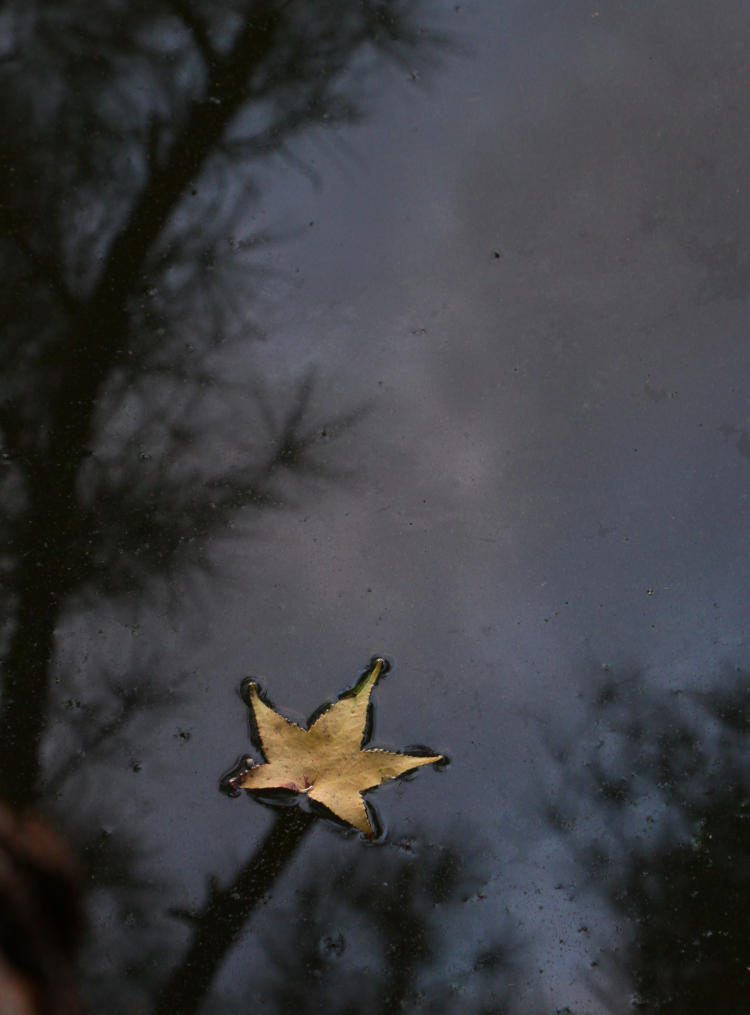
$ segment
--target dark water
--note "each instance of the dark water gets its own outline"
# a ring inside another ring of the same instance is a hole
[[[12,808],[38,807],[73,844],[87,868],[89,927],[77,974],[92,1012],[270,1012],[745,1012],[750,981],[746,953],[750,888],[750,656],[747,650],[750,464],[747,173],[750,15],[743,4],[527,2],[175,0],[46,3],[14,0],[1,11],[3,320],[0,389],[1,790]],[[241,681],[255,675],[283,714],[299,722],[349,686],[377,653],[394,664],[375,692],[373,745],[399,749],[420,742],[452,761],[371,794],[384,835],[372,844],[308,813],[221,795],[219,780],[251,746]]]

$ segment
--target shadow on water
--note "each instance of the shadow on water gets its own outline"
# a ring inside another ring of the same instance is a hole
[[[355,423],[362,410],[318,413],[320,380],[312,372],[273,391],[260,375],[237,380],[238,352],[260,337],[258,249],[278,239],[247,227],[261,189],[258,167],[273,157],[296,163],[293,142],[303,131],[357,120],[371,75],[383,60],[404,61],[417,45],[438,45],[438,36],[418,28],[415,6],[392,0],[305,3],[300,0],[110,2],[96,6],[80,0],[59,4],[13,0],[5,9],[1,71],[4,132],[0,157],[0,263],[3,271],[0,414],[0,567],[2,679],[0,705],[0,783],[3,795],[16,809],[40,802],[49,809],[88,765],[121,748],[144,708],[152,715],[173,707],[175,697],[155,684],[159,654],[132,658],[121,671],[108,671],[92,657],[72,663],[61,657],[57,636],[62,623],[120,599],[137,597],[139,612],[177,575],[208,568],[207,545],[250,509],[280,507],[290,497],[289,476],[308,481],[290,493],[301,496],[311,480],[339,481],[343,473],[320,453],[321,433],[333,438]],[[95,903],[110,917],[147,921],[148,890],[135,873],[145,844],[112,839],[100,819],[67,801],[63,821],[91,866]],[[120,956],[129,974],[153,982],[162,947],[146,928],[136,944],[142,957]],[[56,729],[64,749],[44,752],[49,731]],[[74,669],[86,692],[78,699],[68,690]]]
[[[710,680],[708,690],[652,689],[641,671],[613,672],[598,680],[589,705],[586,735],[577,743],[566,742],[557,753],[561,788],[549,815],[551,823],[567,838],[578,867],[589,870],[589,887],[608,905],[624,928],[624,940],[618,949],[602,940],[606,961],[590,980],[608,1010],[619,1013],[635,1009],[667,1015],[697,1015],[713,1010],[737,1014],[746,1011],[750,977],[747,955],[750,915],[750,673],[744,669],[727,667]]]

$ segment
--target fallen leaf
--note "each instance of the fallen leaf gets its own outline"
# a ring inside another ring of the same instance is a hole
[[[440,755],[419,755],[364,748],[368,732],[368,707],[372,689],[385,668],[385,661],[379,657],[355,686],[317,716],[307,729],[288,720],[263,701],[255,682],[246,689],[265,763],[256,765],[248,758],[242,771],[227,781],[229,788],[259,792],[280,789],[302,794],[321,805],[339,819],[373,838],[375,833],[369,819],[362,793],[419,767],[446,760]]]

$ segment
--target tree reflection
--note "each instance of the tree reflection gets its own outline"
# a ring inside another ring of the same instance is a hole
[[[463,846],[428,844],[412,837],[389,844],[360,848],[332,872],[328,855],[305,868],[303,881],[287,908],[274,914],[269,934],[263,936],[251,976],[241,986],[242,1005],[269,1012],[326,1011],[342,1015],[421,1010],[437,1013],[469,1010],[475,1012],[509,1012],[517,991],[514,966],[519,942],[508,918],[500,920],[480,941],[476,941],[476,908],[486,906],[483,890],[489,877],[478,851],[467,852]],[[217,998],[210,1011],[237,1011],[237,1000]],[[480,921],[483,928],[493,925],[486,915]]]
[[[3,608],[0,719],[0,786],[16,808],[42,798],[49,804],[91,761],[122,740],[139,709],[168,707],[171,699],[155,689],[148,659],[133,662],[134,679],[87,660],[86,700],[77,703],[56,642],[60,623],[107,600],[137,596],[140,609],[161,583],[190,566],[206,568],[206,543],[249,509],[283,505],[290,495],[287,476],[332,481],[341,475],[320,453],[322,433],[329,440],[356,421],[357,411],[320,413],[313,374],[272,392],[260,376],[237,377],[245,346],[260,335],[256,251],[274,238],[253,230],[251,212],[268,177],[271,157],[296,161],[292,142],[301,131],[355,120],[368,76],[381,58],[400,60],[431,36],[416,25],[414,6],[395,0],[240,0],[68,1],[10,0],[2,14],[5,33],[0,64],[4,132],[0,160],[0,263],[3,269],[0,414],[0,590]],[[88,854],[110,857],[104,867],[128,886],[130,864],[113,859],[100,835],[82,834]],[[48,730],[66,729],[65,746],[43,762]],[[98,826],[92,815],[81,815],[81,828]],[[60,694],[50,695],[53,676],[60,682]],[[65,821],[73,831],[78,823],[71,811]]]
[[[750,984],[747,943],[750,926],[750,672],[726,669],[702,693],[652,690],[638,670],[601,682],[593,700],[596,740],[560,752],[561,774],[567,786],[552,817],[575,838],[577,856],[590,866],[593,885],[628,923],[629,937],[624,951],[609,954],[609,981],[599,988],[611,1011],[627,1010],[631,1001],[642,1010],[663,1013],[745,1012]],[[629,978],[636,991],[629,1000],[622,985]]]
[[[193,935],[184,956],[158,991],[155,1010],[158,1015],[179,1011],[187,1015],[191,1015],[200,1008],[216,974],[256,906],[271,889],[276,879],[293,858],[313,820],[313,816],[295,809],[279,812],[269,832],[227,887],[223,889],[213,882],[206,904],[199,912],[181,911],[175,913],[193,925]]]
[[[112,594],[128,583],[140,592],[244,505],[268,503],[278,471],[310,469],[315,435],[347,425],[347,418],[314,423],[308,415],[311,384],[307,379],[267,435],[247,419],[254,447],[235,441],[237,398],[229,400],[214,351],[218,343],[245,342],[253,331],[252,290],[235,284],[259,240],[241,226],[256,192],[254,160],[283,152],[300,129],[354,116],[345,88],[352,63],[375,51],[394,56],[418,42],[418,31],[394,2],[322,3],[264,0],[203,4],[172,0],[151,4],[24,3],[12,4],[6,19],[12,30],[3,73],[5,138],[1,166],[5,334],[1,347],[4,369],[0,422],[5,467],[1,491],[8,506],[2,533],[9,622],[0,717],[0,773],[11,801],[22,803],[36,792],[56,623],[72,598],[88,588]],[[207,431],[215,444],[232,440],[240,465],[206,467]]]

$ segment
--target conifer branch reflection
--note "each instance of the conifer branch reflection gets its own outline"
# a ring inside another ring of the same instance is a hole
[[[0,782],[8,800],[20,810],[41,797],[49,806],[67,792],[73,802],[65,824],[91,864],[94,894],[106,892],[115,913],[147,922],[146,889],[134,874],[143,844],[111,834],[76,792],[89,751],[100,759],[113,738],[124,744],[141,704],[164,708],[158,694],[131,700],[107,682],[98,659],[80,665],[107,703],[86,701],[79,713],[92,723],[67,722],[69,741],[41,762],[63,714],[53,680],[76,682],[60,665],[59,630],[66,621],[128,596],[144,608],[161,580],[193,567],[208,568],[205,546],[244,509],[280,507],[294,498],[285,476],[340,482],[345,473],[320,455],[320,445],[355,424],[359,412],[321,411],[312,374],[285,394],[254,377],[242,394],[251,439],[241,441],[231,383],[214,367],[218,349],[246,345],[258,335],[256,251],[276,237],[251,231],[247,223],[261,188],[255,165],[273,154],[296,160],[290,143],[304,129],[355,119],[364,91],[363,54],[391,59],[437,39],[416,26],[414,4],[393,0],[309,3],[304,0],[157,0],[153,3],[9,0],[9,41],[0,68],[4,136],[0,153],[0,260],[4,268],[0,440],[4,513],[0,519],[3,668],[0,704]],[[141,966],[123,944],[124,963],[148,980],[148,967],[162,944],[144,932],[150,953]],[[213,438],[237,452],[224,458],[195,454],[213,427]],[[155,681],[149,659],[133,665],[141,682]]]
[[[607,677],[594,682],[587,728],[596,734],[562,742],[557,753],[561,787],[547,817],[567,840],[579,868],[590,871],[590,886],[624,922],[622,946],[605,948],[600,970],[586,977],[609,1011],[616,1013],[634,1006],[665,1015],[702,1015],[705,1011],[742,1012],[746,1004],[750,980],[745,956],[750,924],[750,867],[746,859],[750,854],[750,695],[747,669],[726,666],[703,682],[701,691],[675,687],[659,690],[649,686],[638,667],[610,671]]]

